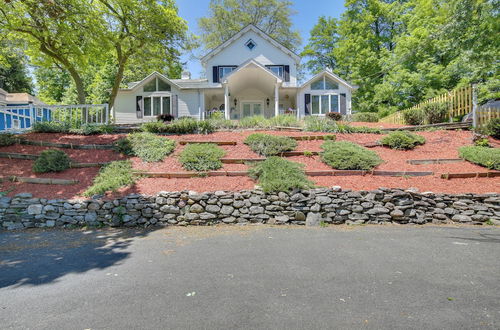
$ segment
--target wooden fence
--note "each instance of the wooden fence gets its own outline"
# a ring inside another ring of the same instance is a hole
[[[459,88],[424,101],[412,107],[392,114],[379,120],[379,122],[394,124],[406,124],[403,114],[404,111],[418,110],[427,104],[434,103],[442,103],[447,102],[449,105],[449,118],[465,115],[473,110],[473,88],[471,85],[465,87]]]
[[[492,120],[498,118],[500,118],[500,109],[496,108],[484,107],[478,107],[478,109],[476,109],[475,116],[475,126],[478,127],[484,127]]]

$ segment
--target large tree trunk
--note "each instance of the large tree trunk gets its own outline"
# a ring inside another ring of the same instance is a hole
[[[119,58],[118,70],[114,80],[109,100],[109,112],[113,108],[116,97],[122,80],[125,67],[127,61],[127,57],[121,57],[123,58]]]
[[[78,103],[81,104],[85,104],[86,102],[86,98],[84,85],[83,80],[78,73],[74,68],[68,68],[68,70],[71,76],[74,81],[76,87],[78,98]]]

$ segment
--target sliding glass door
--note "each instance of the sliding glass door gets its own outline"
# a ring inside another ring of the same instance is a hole
[[[170,96],[148,96],[143,98],[144,110],[144,117],[150,117],[157,116],[161,114],[171,114],[171,105]]]
[[[321,115],[325,114],[329,112],[339,112],[339,99],[338,94],[325,94],[321,95],[311,95],[311,114],[316,115]]]

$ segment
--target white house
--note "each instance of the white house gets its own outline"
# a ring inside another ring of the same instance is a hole
[[[139,82],[134,82],[118,92],[113,109],[113,115],[117,124],[135,123],[154,120],[158,114],[170,114],[177,118],[187,116],[202,119],[215,109],[223,111],[227,119],[239,119],[247,116],[262,115],[269,117],[290,112],[300,117],[308,115],[322,115],[330,111],[351,114],[351,94],[357,88],[326,69],[319,73],[303,84],[299,84],[297,78],[297,69],[301,58],[290,50],[253,25],[248,25],[228,40],[205,55],[201,60],[208,79],[191,79],[189,73],[184,72],[181,79],[171,79],[157,72],[152,73]]]

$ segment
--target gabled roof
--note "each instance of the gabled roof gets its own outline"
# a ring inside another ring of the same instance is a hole
[[[209,58],[214,56],[233,43],[237,40],[248,31],[252,31],[254,32],[293,58],[294,58],[297,63],[300,62],[300,58],[297,54],[274,39],[266,33],[252,24],[249,24],[231,37],[226,41],[215,48],[211,50],[211,51],[201,58],[201,62],[205,63]]]
[[[23,104],[46,105],[45,103],[40,100],[35,96],[32,95],[28,93],[7,93],[5,99],[5,103],[15,105],[19,104]]]
[[[282,81],[281,77],[280,77],[263,65],[259,63],[253,59],[249,59],[234,70],[231,73],[224,77],[223,83],[226,83],[229,78],[236,73],[246,67],[250,65],[254,65],[259,68],[263,70],[263,71],[277,79],[278,82],[282,82]]]
[[[129,83],[127,87],[128,88],[122,88],[119,90],[124,91],[134,90],[143,85],[153,77],[157,77],[162,79],[168,82],[174,86],[178,88],[182,88],[179,85],[172,80],[168,78],[162,74],[155,71],[146,77],[142,80],[138,82]]]
[[[312,78],[302,84],[301,88],[302,88],[311,83],[317,79],[325,75],[341,83],[349,88],[349,89],[354,90],[358,88],[358,86],[356,86],[339,77],[338,75],[334,74],[331,70],[327,69],[325,69],[312,77]]]

